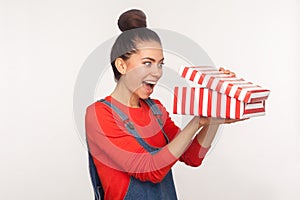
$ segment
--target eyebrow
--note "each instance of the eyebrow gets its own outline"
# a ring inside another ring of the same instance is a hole
[[[157,61],[153,58],[149,57],[145,57],[143,58],[142,59],[142,60],[147,59],[151,60],[153,62]],[[159,62],[163,61],[164,59],[163,57]]]

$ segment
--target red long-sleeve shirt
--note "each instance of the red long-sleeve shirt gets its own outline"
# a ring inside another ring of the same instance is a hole
[[[110,96],[104,100],[111,102],[129,117],[129,120],[133,122],[137,131],[144,140],[153,147],[162,148],[157,153],[153,154],[147,152],[127,130],[124,125],[124,123],[112,109],[103,103],[96,102],[87,107],[86,114],[85,125],[89,149],[93,156],[94,161],[105,192],[105,199],[123,199],[125,195],[129,184],[130,175],[142,181],[150,181],[155,183],[160,182],[169,171],[176,161],[179,160],[191,166],[199,166],[208,150],[207,148],[202,148],[195,137],[191,144],[180,158],[173,156],[167,147],[166,142],[160,127],[156,119],[151,110],[145,102],[140,99],[140,107],[136,108],[128,107],[122,104]],[[154,100],[162,113],[162,119],[164,123],[163,128],[170,141],[181,131],[174,123],[169,116],[168,112],[158,100]]]

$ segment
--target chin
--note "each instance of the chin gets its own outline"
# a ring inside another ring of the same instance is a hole
[[[141,99],[145,99],[149,98],[152,93],[148,93],[142,90],[138,90],[134,92],[134,95]]]
[[[141,99],[146,99],[150,97],[150,95],[142,95],[138,97]]]
[[[138,95],[140,99],[145,99],[149,98],[151,94],[140,94]]]

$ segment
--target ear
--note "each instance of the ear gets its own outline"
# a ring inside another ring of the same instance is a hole
[[[115,65],[120,74],[124,75],[126,73],[127,67],[126,62],[121,58],[117,58],[115,61]]]

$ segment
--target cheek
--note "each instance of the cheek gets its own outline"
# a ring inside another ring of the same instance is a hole
[[[163,69],[160,69],[159,74],[159,78],[161,78],[163,74]]]
[[[142,82],[142,81],[145,77],[146,75],[145,70],[140,67],[136,67],[138,68],[135,68],[131,70],[126,73],[126,78],[125,76],[126,83],[131,89],[135,89],[141,86]]]

